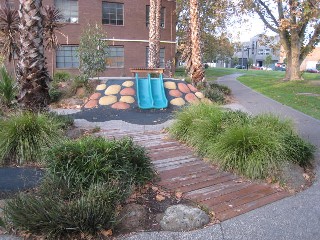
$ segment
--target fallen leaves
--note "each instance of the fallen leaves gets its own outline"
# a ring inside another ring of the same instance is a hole
[[[158,194],[156,196],[156,200],[159,202],[163,201],[164,199],[165,201],[165,196]]]
[[[102,230],[100,233],[105,237],[109,237],[113,235],[113,233],[111,229],[107,230]]]

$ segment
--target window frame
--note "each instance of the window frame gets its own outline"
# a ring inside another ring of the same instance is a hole
[[[56,60],[55,58],[56,69],[74,69],[79,68],[80,64],[80,62],[78,54],[79,45],[75,45],[71,44],[73,45],[60,45],[60,46],[56,51]],[[67,52],[71,52],[70,57],[68,53],[66,56],[66,50],[63,51],[63,56],[59,56],[59,50],[61,53],[62,49],[60,49],[66,47],[71,47],[70,51]],[[62,62],[63,61],[58,62],[58,59],[59,57],[63,57],[64,61]],[[70,61],[66,61],[66,57],[69,58],[71,57],[71,62]],[[66,66],[66,63],[71,63],[71,65],[72,66]],[[63,67],[61,67],[60,68],[59,63],[63,63]],[[76,59],[77,57],[77,61],[73,61],[75,57]]]
[[[108,46],[108,51],[107,49],[108,55],[106,59],[106,68],[110,69],[119,68],[124,68],[125,66],[125,58],[124,45],[115,45],[111,46]],[[123,56],[114,56],[110,56],[111,52],[111,48],[115,48],[122,49]],[[108,65],[108,60],[113,58],[119,58],[122,57],[123,61],[122,62],[116,61],[117,65],[115,66]],[[118,66],[118,63],[122,63],[122,66]]]
[[[165,47],[161,47],[160,49],[160,68],[165,68],[166,64],[165,57]],[[148,67],[149,50],[149,46],[147,46],[146,49],[146,67]],[[163,55],[163,57],[161,57],[162,53]]]
[[[78,24],[79,22],[79,0],[66,0],[68,1],[62,0],[54,0],[54,6],[58,9],[59,9],[63,17],[63,18],[60,22],[72,24]],[[71,20],[73,17],[71,13],[72,13],[71,9],[70,2],[76,2],[77,4],[76,9],[77,7],[77,16],[75,17],[74,18],[78,19],[75,21],[71,21]],[[68,9],[64,9],[58,6],[57,7],[57,2],[62,3],[60,4],[65,4],[69,3],[69,7]],[[66,10],[68,11],[68,15],[64,14],[64,10]]]
[[[124,3],[114,2],[106,1],[102,1],[102,23],[103,25],[118,26],[124,26]],[[104,13],[104,5],[108,5],[106,4],[114,4],[121,5],[122,7],[122,19],[119,20],[118,17],[118,11],[116,11],[120,8],[116,8],[115,11],[116,20],[115,18],[116,24],[112,24],[111,22],[112,20],[110,16],[109,23],[104,23],[104,20],[109,20],[106,18],[104,18],[104,14],[109,15],[107,14],[112,15],[109,13]],[[122,24],[117,24],[118,21],[122,21]]]
[[[164,29],[165,28],[165,24],[166,20],[165,22],[166,13],[166,9],[165,7],[161,7],[161,15],[160,24],[160,28]],[[150,24],[149,21],[150,9],[150,5],[146,5],[146,27],[148,28]]]

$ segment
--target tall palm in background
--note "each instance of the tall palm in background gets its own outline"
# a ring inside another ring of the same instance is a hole
[[[161,17],[161,0],[150,0],[149,22],[149,56],[148,67],[151,68],[156,68],[160,67],[160,39]]]
[[[194,85],[199,85],[199,83],[201,83],[205,82],[205,75],[204,68],[202,62],[201,40],[200,33],[200,28],[199,9],[199,5],[198,0],[190,0],[189,4],[190,6],[190,28],[191,58],[191,62],[189,71],[189,75],[191,76],[192,81]]]
[[[44,19],[41,9],[42,5],[42,0],[20,0],[19,10],[20,24],[19,23],[20,37],[20,49],[19,60],[17,68],[18,74],[18,81],[20,85],[20,91],[18,100],[21,104],[23,108],[35,111],[46,109],[49,103],[50,98],[49,93],[49,86],[50,78],[46,66],[44,54],[44,46],[43,41],[44,31],[43,27]]]

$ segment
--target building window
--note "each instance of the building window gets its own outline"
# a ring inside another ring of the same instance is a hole
[[[264,49],[258,49],[258,55],[264,55]]]
[[[165,48],[161,48],[160,51],[160,68],[165,68]],[[149,53],[149,47],[147,47],[146,50],[146,65],[148,68]]]
[[[79,66],[78,47],[78,46],[63,45],[59,47],[56,52],[56,67],[59,68],[78,68]]]
[[[103,24],[118,25],[124,25],[124,20],[123,15],[124,17],[123,10],[124,9],[123,6],[125,4],[120,3],[102,2],[102,22]]]
[[[108,56],[106,60],[106,66],[109,68],[123,68],[124,66],[124,46],[109,46],[108,49]]]
[[[265,55],[270,55],[271,51],[271,49],[265,49]]]
[[[161,10],[161,17],[160,24],[161,28],[165,28],[165,7],[162,7]],[[149,21],[150,9],[150,5],[147,5],[146,8],[146,26],[149,27]]]
[[[63,16],[63,18],[62,22],[77,23],[78,23],[79,14],[78,7],[78,0],[55,0],[54,3],[56,8],[60,10]]]

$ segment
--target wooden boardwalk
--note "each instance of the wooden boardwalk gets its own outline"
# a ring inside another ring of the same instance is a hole
[[[156,132],[133,132],[114,129],[103,132],[98,134],[110,138],[120,138],[126,136],[131,136],[135,142],[143,146],[147,149],[161,180],[160,179],[159,185],[169,190],[182,192],[184,197],[208,208],[209,210],[214,212],[217,219],[223,221],[252,210],[286,197],[291,195],[287,192],[273,187],[267,184],[257,183],[242,179],[232,173],[220,171],[215,168],[210,164],[200,159],[186,146],[174,140],[168,138],[168,134]]]

